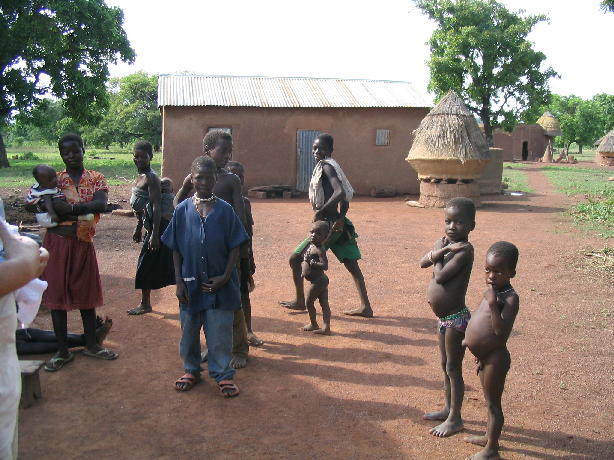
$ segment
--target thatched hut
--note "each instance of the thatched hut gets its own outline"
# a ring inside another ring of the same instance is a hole
[[[490,159],[488,144],[474,117],[457,94],[450,91],[432,110],[423,120],[414,133],[414,141],[406,159],[417,172],[420,182],[420,204],[430,207],[443,207],[451,197],[465,196],[474,200],[476,206],[480,206],[479,189],[476,180]]]
[[[554,137],[562,135],[562,133],[559,121],[550,113],[551,112],[546,111],[537,121],[537,124],[542,127],[546,136],[548,140],[545,152],[541,160],[543,162],[553,162],[552,146]]]
[[[614,166],[614,128],[610,132],[603,137],[596,151],[596,163],[606,166]]]

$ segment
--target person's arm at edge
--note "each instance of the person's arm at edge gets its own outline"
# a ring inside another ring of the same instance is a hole
[[[27,237],[23,237],[12,234],[5,222],[0,221],[0,237],[4,246],[6,257],[6,261],[0,264],[0,296],[3,296],[23,286],[41,274],[47,263],[49,255],[47,251],[43,248],[39,248],[37,243]]]
[[[182,276],[182,267],[183,259],[181,254],[178,250],[173,250],[173,261],[175,274],[176,284],[176,296],[180,303],[184,303],[184,304],[189,302],[189,297],[187,289]]]
[[[191,182],[191,172],[184,179],[181,187],[175,196],[173,200],[173,206],[176,207],[189,196],[193,189],[193,186]]]

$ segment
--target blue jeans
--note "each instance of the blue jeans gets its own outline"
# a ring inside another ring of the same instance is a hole
[[[195,313],[191,313],[180,308],[180,316],[182,332],[180,344],[180,353],[186,373],[199,374],[203,370],[200,366],[201,361],[200,332],[201,326],[205,332],[205,336],[208,349],[208,374],[218,382],[225,380],[232,380],[235,374],[235,370],[229,366],[232,356],[233,328],[234,311],[214,309],[209,309]]]

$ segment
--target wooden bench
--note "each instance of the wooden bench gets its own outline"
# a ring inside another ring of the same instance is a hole
[[[33,404],[35,400],[40,399],[42,396],[39,377],[39,372],[45,361],[35,360],[20,360],[19,362],[21,371],[22,387],[22,391],[20,403],[20,408],[28,408]]]

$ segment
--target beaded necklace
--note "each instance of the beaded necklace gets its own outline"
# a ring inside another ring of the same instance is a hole
[[[212,195],[206,198],[200,198],[195,195],[194,194],[192,198],[195,205],[198,204],[206,202],[210,202],[216,199],[217,198],[216,195],[212,194],[210,194]]]

